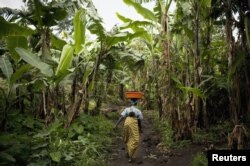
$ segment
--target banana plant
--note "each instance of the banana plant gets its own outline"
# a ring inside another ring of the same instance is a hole
[[[31,67],[28,65],[24,65],[19,68],[15,69],[15,71],[13,70],[13,66],[8,57],[5,54],[0,57],[0,68],[3,74],[7,79],[7,87],[9,88],[3,89],[5,88],[1,87],[0,86],[1,96],[3,96],[4,101],[2,101],[2,105],[0,107],[2,111],[1,112],[0,126],[2,130],[3,129],[5,128],[6,121],[7,122],[9,110],[16,104],[24,98],[27,97],[27,94],[21,95],[14,98],[13,97],[13,91],[18,88],[19,85],[15,83],[23,76],[23,74],[29,71]]]
[[[77,12],[77,13],[74,20],[75,34],[75,41],[74,45],[71,45],[67,44],[63,47],[59,62],[57,66],[55,71],[54,72],[53,66],[44,61],[43,56],[39,57],[38,54],[34,53],[30,50],[25,49],[13,46],[11,48],[15,49],[15,50],[22,59],[35,68],[43,75],[37,76],[44,80],[45,79],[48,84],[48,85],[52,85],[54,83],[58,84],[64,77],[70,73],[68,69],[71,65],[71,62],[73,58],[74,53],[76,54],[80,54],[83,48],[85,35],[85,26],[86,22],[84,19],[85,15],[85,11],[86,10],[82,9]],[[37,26],[39,29],[39,26],[43,23],[42,19],[38,18],[38,22]],[[36,7],[37,7],[42,4],[40,4],[37,0],[35,6]]]
[[[27,50],[28,46],[28,42],[27,38],[36,34],[41,34],[41,40],[35,42],[31,39],[31,45],[39,45],[41,54],[43,54],[42,58],[43,60],[45,56],[48,57],[50,40],[53,48],[57,49],[61,49],[66,42],[57,38],[53,35],[49,35],[49,27],[56,25],[58,20],[59,21],[65,18],[67,14],[63,8],[56,4],[52,3],[47,6],[38,0],[30,0],[26,2],[28,3],[27,10],[28,11],[14,10],[8,8],[4,8],[0,10],[0,14],[4,16],[10,21],[16,23],[11,23],[7,21],[2,17],[0,17],[1,27],[0,33],[0,37],[6,40],[8,50],[11,56],[15,63],[15,68],[21,66],[18,64],[20,61],[20,54],[22,55],[22,59],[41,70],[44,75],[51,77],[52,75],[52,71],[51,67],[47,64],[40,61],[39,58],[30,51]],[[28,27],[28,26],[32,25],[36,28],[35,30]],[[17,54],[16,47],[21,47],[19,48]]]
[[[53,92],[58,85],[67,75],[74,70],[69,70],[73,57],[75,46],[68,44],[51,33],[53,29],[50,27],[57,25],[57,22],[63,20],[67,15],[67,13],[63,6],[58,3],[52,2],[45,4],[38,0],[29,0],[27,3],[27,11],[15,11],[8,9],[8,13],[5,13],[6,10],[1,10],[0,14],[3,15],[7,18],[12,18],[7,21],[1,17],[0,20],[2,28],[0,29],[1,39],[5,40],[7,44],[7,51],[9,51],[11,56],[15,63],[13,66],[14,71],[13,78],[11,81],[11,85],[16,84],[22,76],[22,73],[26,73],[27,69],[31,69],[34,80],[26,80],[30,82],[25,84],[34,84],[38,81],[44,82],[42,91],[43,94],[42,99],[48,114],[49,115],[50,110],[49,105],[50,101],[46,99],[46,103],[44,97],[47,92]],[[55,61],[50,53],[50,48],[52,48],[60,51],[62,50],[60,58],[58,62]],[[31,36],[31,42],[32,50],[28,49],[28,42],[27,38]],[[79,46],[76,46],[76,52],[79,52]],[[30,24],[36,29],[29,29]],[[79,44],[79,41],[76,40],[75,45]],[[7,62],[4,58],[1,62]],[[16,23],[8,23],[14,21]],[[25,61],[28,64],[24,64]],[[56,101],[51,99],[49,100]]]
[[[211,5],[211,1],[183,1],[177,1],[177,8],[175,12],[174,19],[174,24],[170,31],[174,38],[172,39],[173,43],[172,46],[177,47],[171,51],[173,51],[173,55],[171,59],[172,64],[171,65],[172,71],[170,76],[172,82],[174,77],[178,78],[182,86],[173,86],[176,82],[172,83],[172,92],[171,90],[172,99],[171,110],[174,112],[171,114],[177,114],[179,118],[174,122],[173,127],[185,122],[178,119],[189,119],[189,124],[194,124],[194,119],[198,119],[198,124],[201,128],[205,126],[205,109],[206,96],[205,94],[206,90],[203,85],[204,77],[201,78],[202,71],[201,56],[204,56],[206,49],[203,53],[200,37],[202,31],[204,36],[203,30],[206,25],[202,22],[208,21],[207,20]],[[179,129],[175,128],[176,131],[177,129],[180,133],[184,132]],[[183,109],[189,113],[187,114],[183,113]],[[177,106],[182,109],[175,109],[176,105]],[[187,132],[191,134],[187,127]],[[183,93],[179,93],[180,90]],[[193,20],[192,22],[189,20]],[[174,101],[178,101],[177,103]]]
[[[13,88],[17,81],[18,80],[22,77],[23,74],[27,72],[27,71],[31,69],[31,66],[29,65],[22,65],[20,68],[13,70],[13,67],[10,61],[6,55],[2,55],[0,58],[0,67],[2,72],[7,79],[8,87],[8,89],[3,91],[7,92],[5,96],[9,96],[13,89]]]
[[[29,0],[26,2],[27,6],[27,11],[18,10],[14,10],[7,8],[0,10],[0,14],[8,18],[12,18],[8,20],[8,22],[1,18],[1,22],[3,22],[3,27],[0,32],[1,36],[9,38],[12,36],[22,36],[27,37],[32,35],[31,40],[31,46],[33,46],[33,49],[40,51],[39,54],[42,55],[42,59],[49,60],[51,59],[49,54],[50,44],[53,48],[61,50],[63,46],[67,43],[60,39],[51,33],[51,27],[57,25],[57,22],[62,20],[66,18],[67,14],[66,10],[58,3],[51,2],[47,4],[42,3],[40,0]],[[16,62],[18,58],[16,53],[13,54],[15,60]],[[28,28],[32,26],[36,28],[34,29]],[[10,22],[16,22],[14,23],[8,23]],[[8,39],[9,41],[12,39]],[[13,49],[15,53],[15,50]]]
[[[87,1],[86,4],[84,4],[86,12],[86,27],[90,32],[92,34],[96,36],[97,38],[96,43],[98,43],[98,48],[96,53],[95,51],[95,61],[91,69],[89,65],[86,70],[86,71],[90,71],[84,73],[82,80],[81,90],[77,93],[75,101],[71,105],[71,110],[68,111],[68,119],[66,125],[65,123],[65,127],[69,126],[71,122],[74,118],[75,114],[79,109],[81,103],[84,98],[85,102],[85,111],[87,114],[88,102],[89,104],[88,97],[88,93],[94,91],[93,87],[94,83],[98,80],[97,76],[99,72],[99,69],[100,65],[108,56],[113,47],[122,42],[128,42],[135,38],[139,36],[140,32],[133,32],[135,33],[117,31],[113,32],[107,32],[103,26],[102,24],[102,20],[99,16],[96,9],[95,9],[94,5],[91,1]],[[78,50],[82,49],[79,47],[84,46],[84,43],[80,46],[78,45],[79,49]],[[83,51],[79,51],[80,54]],[[81,41],[84,42],[84,40]]]
[[[168,45],[168,41],[169,37],[167,36],[168,20],[167,14],[172,1],[160,1],[162,0],[157,1],[155,6],[154,11],[150,11],[149,9],[145,8],[141,5],[131,0],[124,0],[124,3],[128,5],[133,7],[137,12],[139,14],[146,20],[142,21],[134,21],[119,14],[116,15],[125,23],[125,28],[131,28],[133,31],[142,32],[144,33],[140,36],[143,41],[147,47],[150,51],[151,57],[151,65],[153,66],[153,70],[151,70],[154,74],[154,78],[152,84],[156,84],[155,88],[155,92],[154,98],[158,101],[157,106],[158,104],[159,115],[162,115],[163,110],[162,109],[162,104],[161,100],[162,100],[159,89],[160,88],[159,83],[159,65],[154,62],[158,61],[159,57],[165,61],[170,62],[164,57],[168,57],[169,51]],[[164,46],[160,52],[161,46],[160,45]],[[150,80],[150,76],[148,76],[148,80]],[[166,76],[162,77],[163,78]]]

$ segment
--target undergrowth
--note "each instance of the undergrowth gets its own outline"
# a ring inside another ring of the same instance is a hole
[[[175,141],[173,137],[173,132],[171,124],[171,121],[169,119],[159,120],[158,115],[155,113],[153,113],[149,116],[153,117],[153,124],[155,128],[155,129],[161,133],[162,142],[165,147],[170,148],[180,148],[188,146],[190,144],[190,140],[183,140]]]
[[[230,123],[228,122],[225,121],[218,123],[210,126],[210,127],[207,131],[199,129],[193,134],[193,142],[199,144],[205,144],[209,143],[218,144],[225,143],[227,140],[228,133],[230,133],[232,129],[231,130]]]
[[[207,166],[208,165],[208,161],[206,155],[204,153],[200,153],[198,154],[194,157],[192,162],[192,166]]]
[[[167,119],[161,120],[159,120],[158,115],[157,113],[150,113],[150,116],[153,117],[153,123],[155,128],[161,133],[162,138],[162,142],[166,148],[180,148],[188,146],[191,142],[197,144],[212,144],[210,143],[217,144],[221,144],[226,143],[227,139],[228,133],[230,133],[232,129],[229,122],[226,121],[220,122],[211,126],[210,126],[209,130],[201,129],[198,128],[193,134],[193,136],[192,140],[181,140],[175,141],[173,137],[173,132],[171,124],[171,120]]]
[[[50,124],[46,129],[41,121],[30,116],[14,112],[8,116],[8,121],[6,127],[6,132],[1,133],[0,138],[0,165],[26,165],[30,166],[37,165],[41,166],[44,165],[76,165],[99,166],[105,165],[105,153],[108,151],[107,146],[111,144],[110,134],[113,127],[112,122],[108,120],[103,116],[96,116],[82,115],[75,120],[69,128],[64,128],[64,119],[56,119],[54,123]]]

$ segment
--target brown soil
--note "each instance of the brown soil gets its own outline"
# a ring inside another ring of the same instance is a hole
[[[119,126],[119,129],[114,140],[114,143],[112,147],[112,151],[109,157],[108,166],[131,166],[135,165],[150,166],[191,166],[193,157],[202,150],[202,146],[194,145],[190,145],[189,147],[177,150],[167,150],[161,146],[161,139],[160,134],[155,131],[153,127],[151,119],[145,114],[142,125],[143,129],[143,133],[140,136],[140,144],[135,155],[135,159],[131,164],[126,157],[126,152],[125,145],[122,140],[121,133],[121,129],[120,131],[122,125]]]

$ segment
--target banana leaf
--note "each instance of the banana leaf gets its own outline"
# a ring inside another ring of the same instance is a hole
[[[7,78],[8,81],[10,81],[10,79],[13,73],[13,69],[11,64],[7,56],[4,55],[0,57],[0,67],[3,73]]]
[[[70,66],[73,58],[74,48],[73,46],[67,44],[67,45],[64,46],[61,54],[60,61],[56,70],[56,74],[54,75],[59,76],[59,74],[61,74],[65,73]]]
[[[53,75],[53,71],[51,67],[51,66],[46,63],[42,62],[40,58],[36,55],[34,54],[30,51],[23,48],[18,47],[18,48],[15,49],[19,55],[20,55],[22,59],[34,67],[40,70],[42,74],[43,74],[48,77],[51,77]]]
[[[29,36],[35,32],[31,29],[26,27],[23,27],[15,23],[11,23],[7,22],[4,18],[0,16],[0,26],[1,24],[0,33],[0,39],[5,36]]]
[[[17,64],[20,58],[20,57],[16,51],[15,48],[18,47],[24,48],[27,49],[28,47],[28,45],[27,38],[23,36],[8,36],[7,39],[7,45],[8,49],[11,54],[11,57],[15,62]]]
[[[84,9],[80,9],[76,14],[74,18],[74,32],[75,46],[75,50],[76,54],[79,54],[80,53],[82,49],[82,45],[84,44],[85,40],[85,34],[86,26],[85,28],[86,22],[86,14]]]
[[[157,19],[154,14],[154,13],[149,10],[149,9],[142,7],[143,6],[139,4],[135,2],[134,2],[131,0],[123,0],[124,3],[128,5],[133,7],[137,12],[139,14],[146,19],[152,21],[156,22],[157,20]]]

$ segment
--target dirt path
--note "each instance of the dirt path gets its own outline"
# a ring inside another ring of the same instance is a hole
[[[142,122],[143,129],[143,133],[141,134],[139,147],[135,155],[135,160],[131,163],[129,163],[125,155],[126,153],[125,145],[122,140],[121,132],[117,132],[117,135],[114,141],[112,148],[113,149],[109,157],[108,166],[131,166],[135,165],[150,166],[191,166],[192,157],[196,154],[201,151],[202,147],[200,146],[191,145],[190,147],[184,149],[169,151],[164,151],[158,146],[161,141],[160,134],[154,131],[151,119],[148,116],[144,115],[143,124]],[[121,124],[119,127],[121,128]]]
[[[194,156],[199,153],[201,152],[203,147],[199,145],[190,145],[189,147],[177,150],[175,150],[172,152],[173,154],[170,158],[170,159],[167,164],[167,166],[192,166],[192,161]]]

